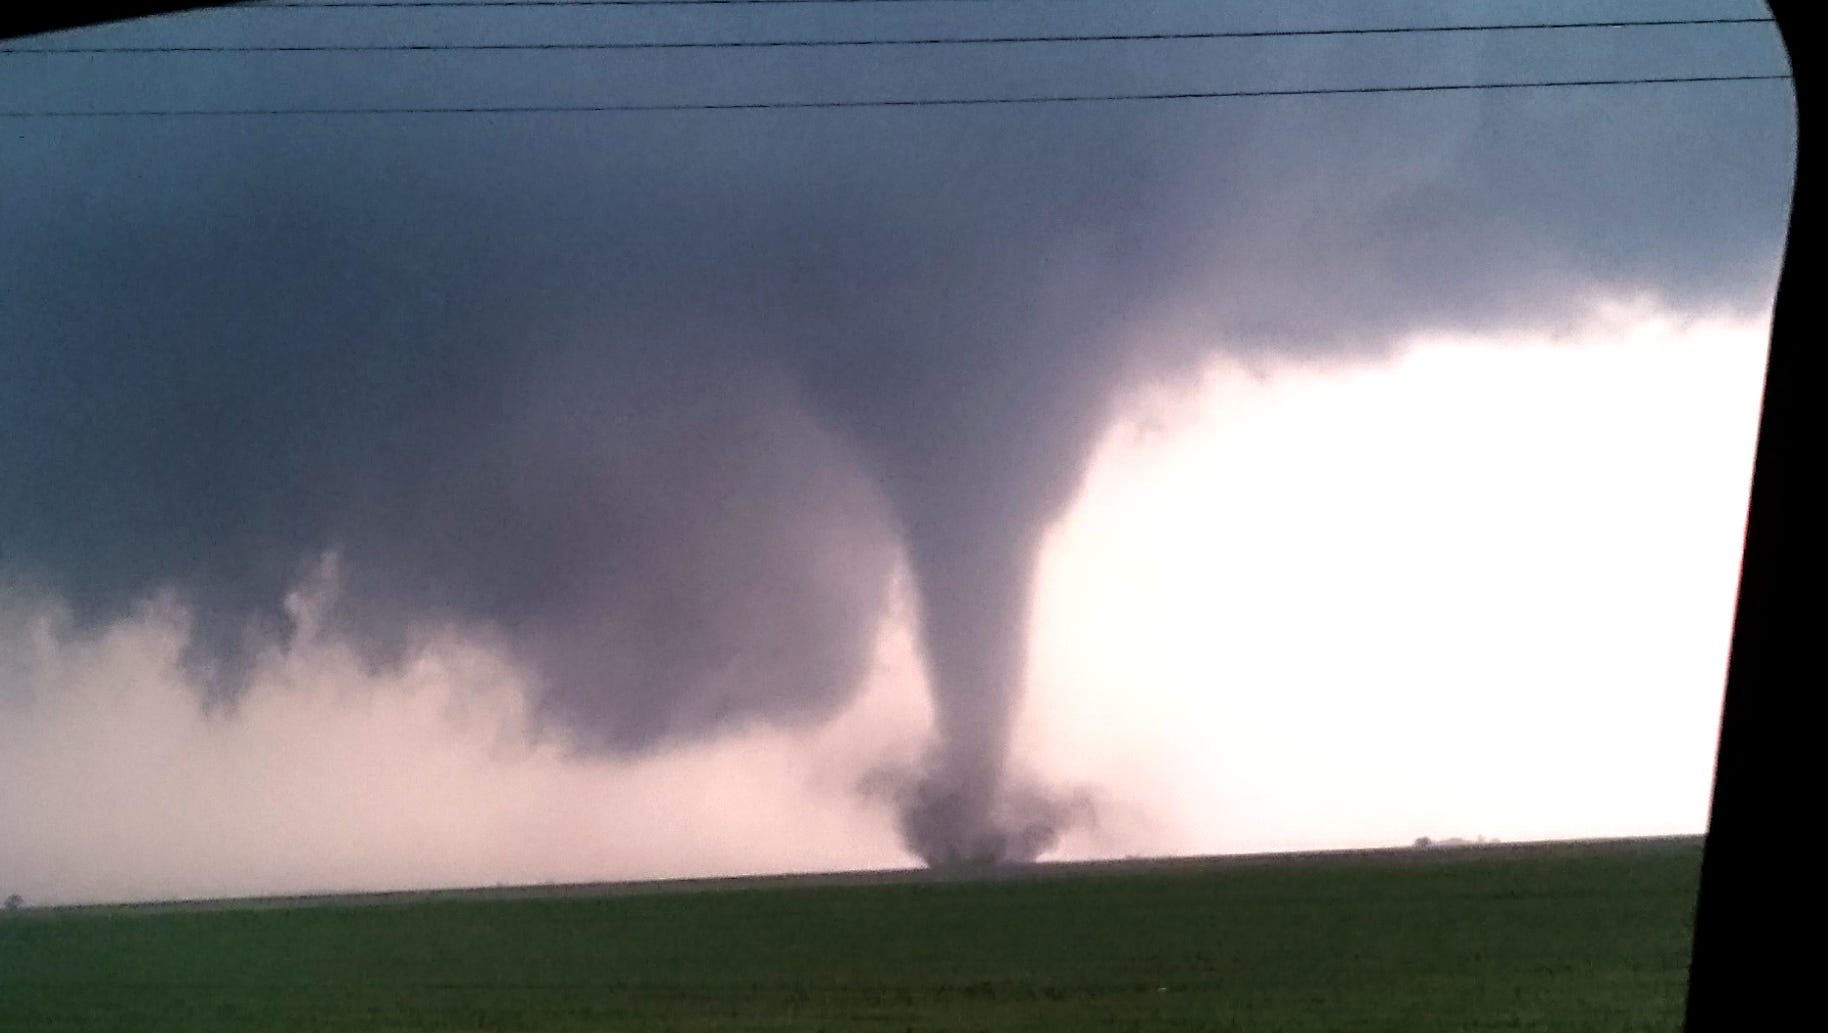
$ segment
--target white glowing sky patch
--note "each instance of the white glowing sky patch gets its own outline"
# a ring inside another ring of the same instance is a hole
[[[1328,369],[1275,368],[1261,380],[1224,363],[1213,368],[1196,418],[1165,441],[1138,432],[1142,416],[1109,434],[1079,507],[1054,532],[1039,588],[1026,738],[1062,774],[1116,783],[1167,810],[1173,850],[1212,851],[1401,842],[1419,835],[1520,838],[1700,831],[1705,821],[1769,324],[1736,320],[1678,324],[1641,310],[1618,309],[1597,320],[1581,341],[1422,341],[1388,364]]]
[[[0,736],[0,869],[12,888],[39,902],[368,890],[900,866],[891,817],[853,792],[858,772],[912,746],[926,719],[924,698],[905,690],[919,676],[906,634],[887,633],[869,686],[845,715],[810,734],[764,729],[623,761],[580,761],[550,742],[528,741],[517,676],[489,651],[454,639],[436,641],[398,677],[366,677],[337,646],[308,636],[271,663],[233,715],[206,715],[175,670],[183,623],[172,611],[154,609],[88,643],[61,640],[43,619],[12,621],[4,642],[16,649],[13,679],[31,684],[31,699],[15,699]]]

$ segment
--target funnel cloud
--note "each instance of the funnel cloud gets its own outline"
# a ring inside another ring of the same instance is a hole
[[[167,119],[12,124],[0,163],[0,566],[0,584],[62,600],[80,628],[104,628],[159,592],[181,599],[193,623],[183,661],[207,704],[230,717],[262,655],[294,635],[286,594],[329,558],[338,578],[327,625],[376,670],[401,664],[429,631],[456,628],[496,643],[527,671],[537,729],[584,755],[645,754],[759,723],[798,727],[829,719],[859,686],[899,566],[916,592],[935,723],[924,765],[890,788],[908,849],[931,865],[1034,860],[1095,812],[1089,798],[1032,783],[1011,755],[1038,547],[1077,491],[1094,444],[1128,391],[1183,378],[1215,353],[1335,362],[1374,359],[1416,333],[1570,324],[1604,298],[1648,295],[1679,311],[1763,309],[1775,282],[1789,198],[1794,122],[1786,83],[1201,103],[613,116]],[[1019,48],[1006,51],[633,56],[610,66],[560,54],[480,59],[417,79],[364,54],[174,65],[159,103],[249,106],[901,95],[1217,88],[1420,79],[1783,71],[1773,30],[1717,30],[1187,47]],[[46,102],[140,103],[140,64],[0,66],[0,93]],[[1011,31],[1143,30],[1209,8],[999,13]],[[121,40],[254,41],[254,22],[200,17],[106,30]],[[1225,24],[1364,22],[1363,4],[1240,5]],[[851,32],[858,11],[804,11],[782,32]],[[530,30],[569,31],[562,12],[520,12]],[[1383,5],[1400,21],[1443,16],[1429,5]],[[625,24],[664,30],[660,15],[634,11]]]

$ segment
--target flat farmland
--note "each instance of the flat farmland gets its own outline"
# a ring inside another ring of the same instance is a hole
[[[1672,1031],[1680,1028],[1702,844],[1676,839],[1033,866],[989,873],[875,873],[31,910],[0,916],[0,1031],[538,1031],[1070,1031],[1074,1030],[1329,1031]]]

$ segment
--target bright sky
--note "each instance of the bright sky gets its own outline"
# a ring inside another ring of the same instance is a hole
[[[1768,329],[1756,323],[1679,324],[1623,309],[1600,319],[1580,341],[1420,342],[1392,363],[1337,371],[1216,369],[1190,423],[1153,442],[1126,428],[1112,435],[1083,501],[1049,548],[1037,629],[1033,734],[1047,751],[1089,772],[1159,771],[1178,850],[1217,851],[1388,844],[1424,835],[1519,839],[1703,831],[1706,818]]]
[[[1422,835],[1523,839],[1702,831],[1706,815],[1768,324],[1723,319],[1682,324],[1628,305],[1598,317],[1576,340],[1419,341],[1391,360],[1336,367],[1215,365],[1197,395],[1140,399],[1102,446],[1082,497],[1044,551],[1020,755],[1043,775],[1093,787],[1105,801],[1103,825],[1066,841],[1062,857],[1402,844]],[[886,628],[877,673],[853,710],[810,734],[760,730],[644,760],[575,763],[519,737],[514,676],[477,646],[445,642],[402,677],[373,686],[332,646],[309,637],[272,667],[235,717],[203,714],[172,671],[182,620],[158,608],[94,641],[73,641],[49,615],[14,601],[0,611],[0,888],[40,902],[908,865],[887,810],[854,791],[873,766],[919,749],[927,705],[906,623]]]

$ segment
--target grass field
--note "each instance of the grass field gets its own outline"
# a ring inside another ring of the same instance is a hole
[[[332,1031],[1095,1030],[1310,1031],[1672,1031],[1679,1030],[1700,857],[1698,839],[1077,868],[1031,877],[949,880],[883,878],[829,886],[763,882],[679,892],[408,898],[308,906],[30,911],[0,917],[0,1031]]]

